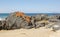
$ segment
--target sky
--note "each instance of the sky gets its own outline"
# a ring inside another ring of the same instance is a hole
[[[0,0],[0,13],[9,13],[17,11],[19,11],[27,13],[60,13],[60,0]]]

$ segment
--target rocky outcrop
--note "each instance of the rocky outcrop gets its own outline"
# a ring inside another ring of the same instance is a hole
[[[52,28],[52,31],[55,31],[60,30],[60,22],[56,22],[58,23],[53,23],[52,25],[48,25],[48,28]]]
[[[60,30],[60,23],[55,23],[55,24],[51,26],[54,32],[55,31]]]
[[[54,15],[50,16],[46,14],[40,14],[32,16],[28,16],[26,15],[22,12],[13,12],[15,13],[11,13],[8,17],[6,17],[4,21],[0,21],[0,29],[10,30],[13,29],[18,29],[22,28],[27,29],[35,28],[44,27],[46,26],[48,28],[52,28],[54,30],[59,30],[60,29],[60,22],[59,24],[60,20],[60,15]],[[59,26],[59,27],[55,27],[55,26]],[[52,23],[53,23],[53,24],[52,25]]]
[[[6,18],[6,26],[5,24],[4,29],[10,30],[11,29],[15,29],[24,28],[28,29],[32,27],[30,25],[31,21],[30,23],[30,18],[25,15],[23,14],[25,13],[20,12],[16,12],[11,14]]]
[[[56,31],[60,29],[60,18],[59,20],[60,16],[60,15],[54,15],[52,16],[48,16],[49,20],[48,18],[49,24],[48,23],[47,28],[52,28],[52,31]]]
[[[46,25],[45,22],[46,21],[42,22],[44,20],[48,20],[47,16],[49,15],[45,14],[38,14],[40,15],[31,16],[31,22],[34,28],[38,28]]]

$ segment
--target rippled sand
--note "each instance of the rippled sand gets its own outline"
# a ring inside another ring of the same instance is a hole
[[[1,30],[0,33],[0,37],[60,37],[60,31],[54,32],[49,29],[41,28],[36,29],[32,28],[34,29],[22,29],[10,30]]]

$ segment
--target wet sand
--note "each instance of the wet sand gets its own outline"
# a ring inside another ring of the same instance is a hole
[[[44,28],[42,27],[43,28],[33,29],[35,28],[31,29],[22,29],[10,30],[1,30],[0,33],[0,37],[60,37],[60,31],[54,32],[49,29]]]

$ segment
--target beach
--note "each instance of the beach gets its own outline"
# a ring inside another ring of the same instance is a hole
[[[60,37],[60,0],[0,0],[0,37]]]
[[[27,15],[26,16],[22,13],[21,12],[16,12],[16,14],[14,12],[13,15],[12,14],[10,16],[6,17],[6,19],[3,18],[4,19],[0,18],[0,21],[1,21],[0,23],[2,23],[0,24],[0,29],[2,29],[0,30],[0,37],[60,37],[59,33],[60,34],[60,23],[59,22],[60,22],[60,16],[58,15],[55,16],[53,15],[53,16],[48,16],[44,14],[36,15],[35,18],[33,18],[34,16],[30,17]],[[34,24],[34,19],[36,20]],[[28,22],[28,20],[30,20],[31,22]],[[56,32],[53,31],[52,30],[56,30]],[[21,14],[22,14],[22,17],[21,17]],[[32,23],[32,24],[29,24],[29,23]],[[48,27],[51,26],[51,28]],[[32,20],[29,19],[31,18]],[[13,15],[15,15],[14,17]],[[18,16],[18,17],[15,17]],[[24,15],[24,18],[23,18]],[[55,17],[58,16],[58,17]],[[28,20],[25,19],[28,19]],[[24,21],[22,22],[22,21]],[[55,28],[53,29],[53,28]],[[34,26],[33,26],[34,25]],[[52,28],[52,29],[51,28]]]
[[[34,29],[22,29],[10,30],[1,30],[0,33],[0,37],[60,37],[59,33],[60,35],[60,31],[54,32],[49,29],[46,29],[43,27],[36,29],[32,28]]]

